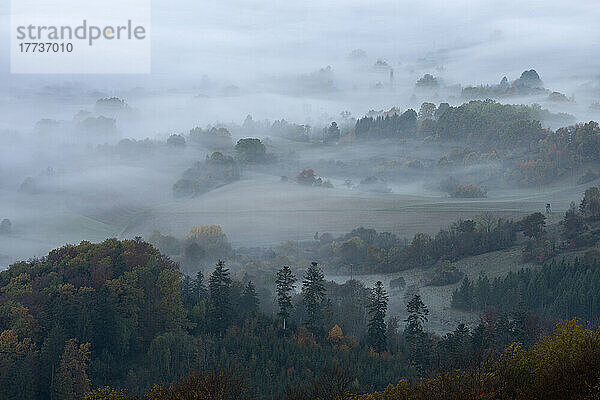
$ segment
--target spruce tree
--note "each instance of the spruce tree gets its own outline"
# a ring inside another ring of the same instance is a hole
[[[406,308],[409,315],[405,321],[407,323],[406,330],[409,332],[423,332],[423,322],[427,322],[427,316],[429,312],[427,307],[422,301],[419,294],[415,294],[408,304]]]
[[[289,266],[284,266],[277,272],[276,281],[277,300],[279,308],[278,315],[283,322],[283,329],[286,330],[286,323],[290,316],[291,311],[293,307],[291,294],[295,286],[296,279]]]
[[[318,262],[312,262],[308,268],[304,277],[302,291],[303,301],[306,311],[306,318],[305,322],[308,328],[314,333],[321,331],[323,327],[323,310],[326,300],[324,282],[324,276],[322,271],[318,266]]]
[[[371,290],[368,306],[367,305],[370,318],[368,325],[368,330],[369,342],[372,347],[379,352],[385,351],[386,345],[386,331],[385,318],[389,298],[385,290],[381,281],[378,281]]]
[[[407,323],[405,329],[404,334],[409,347],[411,358],[422,375],[429,361],[430,351],[430,341],[428,336],[423,327],[423,323],[427,321],[427,316],[429,312],[427,307],[422,301],[419,295],[415,294],[411,300],[407,305],[407,311],[409,315],[405,322]]]
[[[196,303],[195,298],[193,291],[194,282],[189,276],[185,275],[181,282],[181,296],[183,303],[186,308],[190,308]]]
[[[229,275],[229,269],[225,268],[224,262],[220,260],[216,263],[216,267],[209,279],[209,286],[210,296],[209,313],[210,329],[221,336],[230,324],[232,310],[231,303],[231,279]]]

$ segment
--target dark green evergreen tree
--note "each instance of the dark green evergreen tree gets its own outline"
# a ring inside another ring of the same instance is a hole
[[[205,285],[203,271],[199,271],[194,280],[187,276],[183,279],[181,292],[183,304],[187,312],[187,318],[191,323],[190,328],[192,329],[190,332],[200,333],[205,331],[206,325],[206,310],[208,298],[208,291]]]
[[[312,262],[308,268],[304,277],[302,291],[303,301],[306,312],[306,318],[305,322],[308,328],[315,334],[323,330],[323,311],[326,301],[324,281],[324,276],[322,271],[318,266],[318,262]]]
[[[425,371],[429,364],[431,351],[431,345],[428,334],[424,331],[423,323],[427,321],[427,315],[430,313],[427,307],[421,300],[420,295],[416,294],[409,302],[406,308],[409,315],[405,321],[406,323],[404,334],[410,350],[410,357],[421,374]]]
[[[210,300],[209,309],[209,320],[210,324],[209,328],[215,333],[222,335],[229,325],[231,321],[232,308],[231,305],[231,279],[229,275],[229,269],[225,268],[224,262],[220,260],[216,263],[216,267],[209,279]]]
[[[283,322],[283,329],[286,329],[287,320],[289,319],[291,311],[293,307],[292,300],[292,292],[295,287],[296,278],[288,266],[284,266],[277,272],[276,281],[277,300],[279,308],[278,316]]]
[[[419,295],[415,294],[412,299],[408,303],[406,308],[409,315],[405,321],[407,324],[405,332],[423,332],[423,323],[427,321],[427,316],[429,313],[427,306],[423,303]]]
[[[386,330],[385,319],[389,297],[386,292],[381,281],[378,281],[371,290],[368,306],[367,305],[370,318],[368,325],[368,334],[369,344],[376,350],[380,352],[384,351],[386,347]]]

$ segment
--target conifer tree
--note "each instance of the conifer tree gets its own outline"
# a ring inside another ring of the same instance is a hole
[[[372,347],[379,352],[384,351],[386,346],[386,331],[385,318],[389,298],[385,290],[381,281],[378,281],[371,290],[368,306],[368,310],[370,317],[368,325],[368,330],[369,342]]]
[[[225,268],[225,263],[220,260],[216,263],[216,267],[209,279],[210,300],[209,309],[209,313],[210,329],[221,336],[230,324],[232,310],[231,303],[231,279],[229,275],[229,269]]]
[[[427,316],[429,312],[427,306],[422,302],[420,295],[416,294],[407,305],[407,311],[409,315],[405,321],[407,323],[405,328],[404,335],[409,346],[411,358],[420,372],[423,373],[429,361],[430,350],[430,341],[428,336],[423,327],[423,323],[427,321]]]
[[[284,266],[277,272],[276,281],[277,300],[279,308],[278,315],[283,322],[283,328],[285,331],[287,320],[289,319],[291,311],[293,307],[291,294],[295,286],[296,279],[289,266]]]
[[[477,281],[477,285],[473,285],[472,292],[473,290],[473,302],[476,309],[481,310],[486,309],[490,295],[491,290],[491,286],[487,275],[480,275]]]
[[[318,262],[312,262],[306,272],[303,282],[302,293],[304,305],[307,313],[305,322],[308,328],[314,333],[316,333],[322,329],[323,321],[323,311],[326,301],[324,282],[324,276],[322,271],[318,266]]]
[[[423,332],[423,322],[428,321],[427,316],[429,312],[427,307],[422,301],[419,294],[415,294],[412,299],[408,303],[406,308],[409,315],[405,321],[407,323],[406,330],[409,332]]]

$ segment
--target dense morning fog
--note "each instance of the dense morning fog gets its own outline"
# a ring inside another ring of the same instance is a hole
[[[0,349],[0,399],[382,399],[423,399],[446,398],[577,399],[598,396],[600,296],[600,57],[600,4],[596,1],[397,1],[133,0],[129,3],[63,0],[4,0],[0,5]]]

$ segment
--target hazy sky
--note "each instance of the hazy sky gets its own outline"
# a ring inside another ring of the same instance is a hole
[[[577,92],[576,102],[543,105],[554,111],[570,112],[580,121],[599,118],[598,111],[589,111],[590,102],[600,100],[600,45],[600,0],[489,1],[291,0],[272,1],[246,0],[186,0],[152,1],[152,74],[144,75],[10,75],[9,70],[10,0],[0,0],[0,204],[10,205],[0,210],[0,218],[9,217],[14,222],[15,242],[0,244],[0,253],[16,258],[42,254],[60,244],[85,238],[97,240],[114,233],[101,223],[89,225],[88,217],[136,207],[141,202],[152,208],[170,198],[171,186],[194,159],[204,159],[192,149],[189,158],[141,159],[146,164],[106,167],[110,160],[87,151],[100,142],[116,143],[121,138],[166,138],[173,133],[186,133],[195,126],[243,121],[249,113],[257,120],[280,119],[311,125],[315,132],[339,118],[342,110],[360,118],[371,109],[416,108],[424,101],[461,103],[460,88],[416,92],[414,82],[425,73],[433,73],[448,85],[496,83],[505,75],[512,81],[525,69],[536,68],[548,88],[570,95],[583,83],[591,90]],[[94,105],[98,98],[112,95],[124,98],[132,108],[117,118],[116,131],[103,135],[80,128],[73,117],[81,111],[97,112]],[[52,165],[60,189],[69,188],[72,195],[26,196],[16,192],[26,176],[47,176],[47,167]],[[394,70],[395,84],[387,86],[388,70],[372,68],[377,59],[385,60]],[[35,129],[40,119],[54,119],[61,123],[50,131]],[[236,232],[248,232],[246,228],[223,224],[236,241]],[[367,54],[363,59],[349,59],[349,53],[360,48]],[[329,65],[333,72],[312,74]],[[83,216],[78,214],[82,204],[89,208]],[[530,99],[512,98],[503,101],[526,102]],[[313,225],[302,234],[311,239]],[[95,194],[118,198],[113,202]],[[208,223],[199,216],[195,224]],[[281,233],[274,229],[271,233],[275,239]],[[219,223],[219,212],[210,223]],[[325,155],[310,153],[310,157],[329,157]],[[281,227],[267,217],[266,223]],[[280,180],[278,175],[266,187]],[[180,229],[189,229],[185,220]],[[346,231],[332,226],[327,230]],[[47,4],[58,0],[38,0]],[[129,90],[140,86],[149,90]],[[241,199],[248,201],[246,189]],[[157,172],[156,164],[166,169]],[[256,226],[250,218],[247,226]]]
[[[227,84],[243,85],[249,82],[262,82],[271,78],[309,72],[330,64],[338,72],[346,55],[356,47],[367,51],[369,64],[380,58],[384,59],[400,72],[443,65],[444,71],[437,73],[451,82],[473,83],[494,82],[505,74],[514,79],[525,68],[536,68],[545,80],[559,81],[565,77],[597,75],[600,60],[597,56],[600,42],[600,2],[593,0],[496,1],[430,0],[421,2],[380,0],[362,1],[287,0],[277,1],[251,0],[184,0],[152,1],[152,72],[151,76],[8,76],[9,65],[8,54],[9,0],[2,0],[0,8],[1,17],[0,68],[3,85],[17,86],[41,79],[53,83],[75,79],[106,87],[141,84],[163,86],[176,86],[198,82],[203,75]],[[424,58],[430,62],[416,63],[419,58]]]

